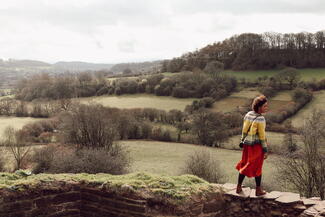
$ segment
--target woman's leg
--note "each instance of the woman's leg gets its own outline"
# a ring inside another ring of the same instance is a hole
[[[245,177],[245,175],[239,173],[238,180],[238,185],[242,185],[243,181]]]
[[[244,179],[245,177],[245,175],[239,173],[238,179],[237,190],[236,188],[236,193],[241,193],[242,191],[242,186],[241,188]]]
[[[266,192],[262,190],[261,185],[261,183],[262,175],[261,175],[257,177],[255,177],[256,187],[256,196],[261,196],[266,194]]]
[[[255,177],[256,186],[259,187],[261,186],[261,183],[262,175],[261,175],[257,177]]]

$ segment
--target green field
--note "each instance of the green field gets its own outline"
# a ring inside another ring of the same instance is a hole
[[[132,75],[125,77],[109,77],[105,79],[108,81],[114,81],[118,79],[133,79],[135,80],[141,77],[143,78],[144,77],[148,77],[156,74],[147,74],[149,75],[144,75],[132,76]],[[163,72],[165,73],[159,73],[166,77],[170,77],[178,74],[180,73]]]
[[[80,102],[85,103],[97,103],[101,104],[105,106],[114,107],[125,109],[134,108],[154,108],[169,111],[167,110],[177,109],[183,111],[187,105],[191,104],[195,98],[190,98],[182,99],[166,96],[158,96],[147,94],[127,94],[129,95],[113,96],[103,96],[93,97],[79,98]]]
[[[230,96],[231,97],[238,97],[252,99],[261,94],[258,90],[255,89],[257,88],[245,88],[237,92],[233,92]]]
[[[255,98],[256,96],[260,95],[260,92],[253,88],[246,88],[238,92],[235,92],[228,97],[222,99],[215,102],[211,110],[217,112],[230,112],[238,110],[241,107],[245,105],[250,104],[251,100]],[[293,91],[280,91],[277,95],[269,99],[269,111],[272,112],[277,112],[280,110],[290,102],[291,102],[291,92]]]
[[[278,92],[275,96],[270,99],[272,100],[287,101],[292,101],[292,92],[294,91],[290,90],[286,90],[288,91],[282,91]]]
[[[236,163],[241,159],[241,151],[228,150],[224,149],[212,148],[196,145],[177,143],[173,143],[150,141],[121,141],[122,144],[129,148],[133,163],[132,172],[142,171],[159,174],[176,175],[180,174],[181,170],[188,155],[195,151],[202,149],[208,149],[214,157],[219,160],[222,172],[224,172],[227,177],[224,181],[235,183],[237,182],[237,177],[238,173],[235,167]],[[271,182],[273,174],[275,170],[273,163],[278,157],[271,155],[266,162],[265,160],[263,176],[267,182]]]
[[[297,113],[292,117],[290,119],[292,122],[293,126],[298,127],[302,126],[304,122],[305,119],[315,110],[325,110],[325,90],[321,90],[323,91],[318,91],[314,92],[314,97],[310,103],[309,103],[304,107]]]
[[[127,141],[119,141],[122,145],[128,148],[132,161],[132,167],[130,168],[130,172],[147,172],[156,174],[173,175],[180,175],[185,162],[188,156],[195,151],[205,149],[209,151],[214,158],[218,159],[221,170],[225,177],[223,182],[229,182],[236,183],[238,173],[235,166],[241,158],[241,151],[213,148],[196,145],[180,143],[173,143],[152,141],[132,140]],[[263,178],[265,179],[265,183],[270,183],[275,172],[274,163],[279,158],[275,155],[270,155],[263,167]],[[12,169],[14,160],[12,154],[6,149],[0,146],[1,157],[5,160],[7,169]],[[35,149],[44,147],[44,145],[33,146],[31,155]],[[251,184],[253,183],[253,179],[245,182]]]
[[[110,77],[105,79],[108,81],[114,81],[120,79],[134,79],[135,80],[139,78],[141,76],[131,76],[127,77]]]
[[[0,96],[0,100],[6,98],[14,98],[16,96],[14,95],[7,95],[5,96]]]
[[[170,77],[178,74],[180,73],[178,73],[164,72],[165,73],[160,73],[166,77]]]
[[[240,107],[249,103],[250,103],[250,100],[260,94],[256,89],[252,88],[245,88],[241,90],[233,93],[229,96],[220,100],[216,101],[213,105],[211,109],[211,111],[218,112],[230,112],[238,110]]]
[[[267,139],[268,141],[268,145],[270,149],[271,150],[277,152],[277,151],[281,151],[282,148],[283,150],[283,142],[285,134],[284,133],[270,132],[266,132]],[[228,141],[224,143],[223,147],[227,149],[239,149],[238,144],[240,140],[241,136],[242,135],[238,135],[230,137]],[[300,140],[298,135],[294,135],[294,140],[299,144],[297,145],[302,145],[301,140]]]
[[[231,112],[235,111],[241,107],[242,106],[250,102],[251,101],[247,98],[241,97],[234,97],[230,96],[223,99],[216,101],[213,105],[211,109],[211,111],[218,112],[222,112],[226,113],[227,112]]]
[[[258,78],[259,77],[267,76],[271,76],[281,70],[265,70],[245,71],[240,71],[226,70],[225,73],[231,75],[232,75],[239,79],[240,78],[244,78],[249,80],[252,81]],[[301,79],[305,81],[309,81],[313,79],[319,80],[324,79],[325,79],[325,68],[319,68],[315,69],[298,69],[298,70],[301,74]]]
[[[11,126],[15,128],[15,129],[19,129],[23,127],[25,125],[29,123],[31,123],[35,121],[42,120],[44,119],[35,118],[25,117],[16,117],[0,116],[0,138],[1,138],[6,127]]]

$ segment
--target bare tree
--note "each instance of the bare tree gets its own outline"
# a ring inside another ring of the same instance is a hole
[[[60,128],[64,138],[64,142],[69,143],[77,144],[81,148],[111,148],[116,137],[116,124],[113,119],[114,114],[113,114],[107,109],[100,105],[81,105],[75,105],[70,111],[65,113],[61,115],[61,124]]]
[[[60,108],[61,109],[64,111],[66,111],[71,107],[72,101],[70,98],[62,98],[64,99],[59,99],[57,103],[58,103],[58,105]]]
[[[0,115],[6,115],[8,116],[12,114],[13,112],[13,108],[15,107],[15,103],[16,104],[14,99],[7,97],[0,100]]]
[[[4,134],[4,136],[3,145],[8,148],[10,152],[13,156],[15,160],[16,165],[15,166],[15,170],[18,169],[22,168],[22,165],[26,157],[30,151],[32,147],[25,142],[24,141],[23,137],[22,132],[15,130],[13,127],[9,126],[5,129]]]
[[[316,111],[312,113],[311,117],[306,120],[300,132],[301,139],[304,145],[300,150],[292,153],[288,153],[283,156],[279,162],[278,169],[281,181],[285,182],[289,187],[293,187],[302,194],[308,197],[315,196],[315,195],[319,196],[323,199],[325,199],[325,154],[324,150],[325,140],[325,121],[324,112]]]

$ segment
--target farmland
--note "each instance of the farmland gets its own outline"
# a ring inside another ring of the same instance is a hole
[[[12,117],[0,116],[0,138],[1,138],[6,127],[11,126],[16,129],[20,129],[21,128],[25,125],[29,123],[36,122],[34,121],[42,120],[37,118],[23,117]]]
[[[225,72],[226,74],[234,76],[239,79],[244,78],[250,81],[253,81],[259,77],[268,76],[272,76],[281,70],[265,70],[245,71],[240,71],[226,70]],[[299,73],[300,71],[301,79],[304,81],[311,81],[314,79],[318,80],[325,79],[325,68],[318,68],[316,69],[298,69]]]
[[[238,149],[238,143],[240,135],[230,137],[228,141],[221,143],[221,148],[210,148],[197,145],[193,145],[182,143],[135,140],[123,141],[119,141],[129,149],[133,162],[131,172],[143,171],[152,173],[172,175],[180,174],[185,161],[189,154],[200,149],[207,149],[220,163],[221,171],[226,175],[223,181],[236,182],[237,176],[237,172],[233,167],[241,157],[241,153]],[[192,104],[193,100],[200,100],[196,98],[177,98],[169,96],[158,96],[151,94],[135,94],[108,95],[78,98],[73,99],[82,103],[91,104],[101,104],[107,107],[114,107],[123,109],[138,108],[153,108],[167,111],[174,109],[184,111],[186,106]],[[254,97],[260,94],[257,87],[247,88],[243,88],[239,83],[237,92],[230,92],[229,96],[216,101],[210,110],[217,112],[232,112],[237,110],[241,107],[249,105]],[[291,119],[295,127],[303,121],[307,114],[314,108],[321,108],[325,101],[325,91],[314,92],[314,99]],[[288,91],[281,91],[269,99],[269,112],[274,113],[282,111],[288,104],[292,102],[292,90]],[[23,125],[39,119],[30,118],[0,117],[0,132],[3,132],[6,126],[11,125],[16,128],[21,128]],[[151,123],[153,127],[159,127],[164,131],[169,131],[171,139],[162,141],[177,141],[178,137],[175,122],[160,122],[155,120]],[[276,152],[283,148],[284,133],[267,132],[269,145],[271,150]],[[276,169],[273,163],[277,160],[277,155],[271,155],[265,165],[263,176],[266,183],[272,183],[274,174]],[[183,131],[181,136],[182,142],[191,143],[199,143],[194,132],[190,130],[187,133]],[[172,76],[177,75],[177,73],[164,73],[165,76]],[[253,75],[248,72],[241,72],[250,77],[253,79]],[[5,152],[5,159],[11,160],[7,151]],[[262,73],[276,73],[276,71],[263,71]],[[149,138],[148,139],[163,140],[158,138]],[[141,138],[139,137],[124,137],[127,138]],[[297,134],[293,137],[298,140]],[[135,80],[138,77],[130,77]],[[12,165],[6,166],[12,169]],[[303,73],[307,73],[306,69]]]
[[[191,104],[195,98],[191,98],[181,99],[172,97],[162,96],[158,96],[147,94],[127,94],[129,95],[113,96],[103,96],[95,97],[79,98],[80,102],[85,103],[90,103],[88,104],[95,103],[101,104],[104,106],[115,107],[123,109],[138,108],[154,108],[169,111],[167,110],[177,109],[183,111],[187,105]]]
[[[256,89],[252,88],[246,88],[238,92],[236,92],[225,98],[217,101],[213,104],[213,106],[211,110],[217,112],[230,112],[238,110],[241,106],[248,105],[249,105],[252,99],[260,94]],[[269,99],[269,108],[270,112],[276,112],[280,110],[290,102],[292,101],[291,96],[291,92],[293,91],[280,91],[277,95]]]
[[[314,92],[314,96],[311,102],[309,103],[304,107],[295,115],[291,118],[291,119],[293,126],[294,126],[298,127],[303,125],[304,121],[313,111],[318,110],[324,110],[325,100],[325,90],[320,91]]]
[[[121,141],[122,144],[129,148],[131,156],[133,160],[133,166],[131,170],[133,172],[138,171],[142,171],[159,174],[177,175],[180,174],[188,155],[195,151],[202,149],[207,149],[213,157],[219,160],[221,170],[226,176],[224,181],[236,183],[238,173],[235,169],[235,165],[241,157],[241,152],[239,151],[212,148],[195,145],[178,143],[171,143],[151,141]],[[272,174],[275,170],[274,163],[278,157],[271,155],[264,165],[264,174],[265,182],[271,182],[272,178]]]

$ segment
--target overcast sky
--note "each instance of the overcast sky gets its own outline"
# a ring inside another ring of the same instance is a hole
[[[282,33],[307,31],[312,33],[325,29],[325,0],[319,0],[181,0],[28,0],[0,0],[0,58],[31,59],[40,60],[52,63],[59,61],[83,61],[101,63],[133,62],[172,58],[214,42],[223,40],[235,34],[247,32],[262,33],[268,31],[273,31]]]

